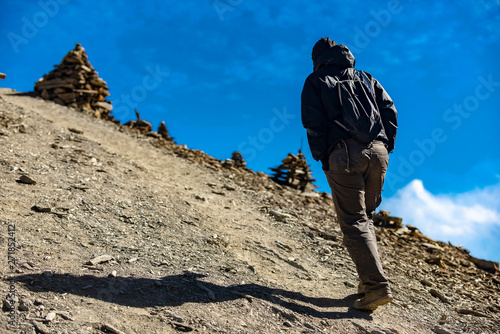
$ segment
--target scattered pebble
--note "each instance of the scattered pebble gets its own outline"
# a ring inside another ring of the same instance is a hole
[[[429,291],[433,296],[438,298],[444,303],[451,303],[451,301],[445,296],[440,292],[435,289],[430,289]]]
[[[454,334],[453,332],[448,330],[441,326],[436,325],[433,329],[433,331],[437,334]]]
[[[50,312],[46,315],[45,320],[51,322],[49,321],[53,321],[56,317],[57,314],[54,312],[52,311]]]
[[[83,134],[84,132],[80,130],[73,128],[68,128],[69,131],[76,134]]]
[[[109,255],[105,254],[105,255],[98,256],[92,259],[86,263],[86,264],[94,266],[101,263],[107,262],[113,260],[113,257]]]
[[[31,302],[27,300],[21,299],[19,303],[18,309],[25,312],[30,310]]]
[[[199,195],[195,195],[195,199],[202,201],[206,201],[206,198]]]
[[[51,332],[49,328],[43,324],[39,322],[35,321],[32,321],[32,323],[35,328],[39,333],[44,334],[51,334]]]
[[[36,212],[49,213],[53,210],[49,207],[38,205],[36,205],[32,207],[32,210]]]
[[[236,188],[230,185],[226,184],[225,185],[224,183],[223,188],[230,191],[235,191],[236,189]]]
[[[32,178],[24,174],[22,175],[21,176],[19,180],[20,182],[21,183],[33,185],[35,185],[37,182]]]

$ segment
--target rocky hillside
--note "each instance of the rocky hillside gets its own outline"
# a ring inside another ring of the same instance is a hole
[[[335,211],[328,197],[314,192],[305,193],[273,182],[266,174],[229,166],[201,152],[179,146],[157,134],[119,125],[27,94],[0,89],[0,263],[1,273],[0,288],[3,310],[0,314],[0,333],[16,332],[8,324],[16,326],[19,333],[164,333],[191,332],[214,333],[500,333],[500,277],[491,262],[474,259],[463,249],[427,238],[414,227],[377,227],[381,257],[393,287],[395,301],[370,313],[353,309],[358,284],[353,265],[342,245],[340,232],[335,221]]]

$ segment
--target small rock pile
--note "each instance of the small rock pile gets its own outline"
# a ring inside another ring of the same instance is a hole
[[[235,151],[232,155],[232,158],[231,158],[234,162],[235,167],[246,167],[247,164],[242,155],[240,152]]]
[[[160,136],[168,141],[173,142],[174,138],[170,136],[168,131],[167,129],[164,121],[161,121],[161,122],[158,129],[158,133]]]
[[[127,126],[140,131],[138,132],[144,133],[148,133],[152,132],[152,126],[150,122],[141,119],[139,112],[135,108],[135,112],[137,119],[136,121],[130,121],[124,124],[124,126]]]
[[[378,226],[392,228],[402,228],[403,224],[402,223],[403,219],[399,217],[390,216],[390,211],[380,210],[379,213],[375,214],[373,218],[373,222],[375,226]]]
[[[59,104],[67,106],[82,111],[92,112],[98,118],[113,120],[113,118],[110,114],[113,108],[110,101],[108,101],[104,98],[110,96],[109,89],[106,82],[99,77],[98,74],[88,60],[88,57],[83,47],[77,43],[74,49],[67,54],[59,65],[54,65],[56,68],[35,83],[34,91],[40,95],[44,100],[51,100]]]
[[[152,131],[152,124],[149,122],[142,119],[137,109],[135,109],[135,112],[137,119],[136,121],[129,121],[122,125],[147,136],[165,140],[168,142],[173,142],[174,138],[170,136],[167,128],[164,121],[161,122],[157,132]]]
[[[311,191],[318,187],[312,184],[315,180],[312,176],[312,172],[301,150],[298,151],[300,152],[296,155],[289,153],[287,157],[282,160],[282,164],[275,168],[269,168],[275,173],[271,177],[275,182],[281,185],[285,185],[302,191]]]
[[[237,151],[236,151],[232,153],[232,155],[231,159],[226,159],[223,164],[223,167],[227,168],[236,167],[236,168],[241,167],[246,167],[247,164],[243,157],[241,153]]]

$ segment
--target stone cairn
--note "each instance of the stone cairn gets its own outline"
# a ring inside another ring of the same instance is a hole
[[[402,223],[403,219],[399,217],[391,216],[389,211],[381,210],[376,214],[374,215],[373,220],[374,225],[377,226],[392,228],[402,228],[403,224]]]
[[[170,136],[164,121],[161,122],[157,132],[153,132],[151,123],[142,119],[137,109],[135,109],[135,112],[137,120],[135,121],[129,121],[123,125],[123,126],[146,135],[147,136],[158,138],[162,138],[170,142],[174,142],[174,138]]]
[[[124,126],[127,126],[140,131],[138,132],[145,133],[150,133],[152,130],[152,126],[150,122],[141,119],[140,115],[137,109],[135,109],[135,112],[137,120],[136,121],[132,121],[132,120],[124,124]]]
[[[108,101],[104,98],[110,96],[109,89],[106,82],[99,77],[98,74],[88,60],[88,57],[83,47],[77,43],[74,49],[67,54],[59,65],[54,65],[55,69],[51,71],[48,75],[44,75],[35,85],[34,89],[36,93],[46,100],[51,100],[59,104],[64,105],[82,111],[90,112],[98,118],[113,120],[113,118],[110,114],[113,108],[110,101]]]
[[[303,191],[312,191],[318,186],[312,185],[315,180],[312,176],[312,172],[301,150],[298,151],[300,152],[296,155],[289,153],[287,157],[282,160],[282,164],[275,168],[270,168],[275,174],[270,178],[280,185],[284,185]]]
[[[231,159],[226,159],[223,164],[223,167],[228,168],[237,167],[235,168],[242,167],[246,167],[247,164],[243,157],[241,153],[237,151],[236,151],[232,153],[232,155]]]

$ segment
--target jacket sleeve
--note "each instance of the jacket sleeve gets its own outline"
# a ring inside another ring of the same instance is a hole
[[[301,96],[301,110],[302,124],[307,130],[307,137],[311,152],[314,159],[323,161],[328,158],[327,155],[328,122],[322,106],[319,87],[315,86],[314,81],[309,76],[305,82]]]
[[[372,81],[374,85],[376,100],[381,116],[382,122],[384,126],[384,129],[388,139],[388,152],[391,154],[395,146],[395,142],[396,138],[398,125],[397,124],[397,111],[391,98],[383,87],[376,79],[372,78]]]

